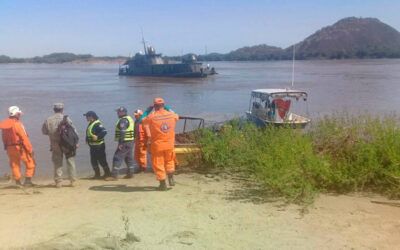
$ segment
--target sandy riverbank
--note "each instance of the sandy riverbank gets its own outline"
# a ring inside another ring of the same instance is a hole
[[[301,207],[294,205],[284,206],[281,202],[271,201],[260,197],[250,190],[242,188],[234,179],[211,176],[212,178],[192,173],[177,175],[177,187],[165,192],[154,191],[157,184],[152,173],[138,174],[134,179],[115,182],[80,180],[77,187],[54,188],[51,181],[41,181],[39,186],[32,189],[18,189],[4,182],[0,184],[0,249],[196,249],[351,249],[392,249],[400,244],[400,206],[379,196],[369,196],[351,195],[341,196],[321,195],[305,214],[301,214]],[[378,204],[370,201],[382,201],[390,203]],[[130,233],[126,240],[126,232]]]

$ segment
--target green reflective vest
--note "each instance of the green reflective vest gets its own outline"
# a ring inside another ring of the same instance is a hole
[[[119,119],[116,124],[115,135],[115,141],[119,141],[121,136],[121,131],[119,127],[119,122],[120,124],[121,119],[127,119],[129,122],[128,128],[125,131],[124,138],[121,139],[124,141],[133,141],[134,139],[134,120],[129,116],[124,116]]]
[[[87,141],[89,145],[100,145],[104,143],[104,138],[95,140],[94,141],[92,136],[94,135],[93,130],[94,126],[102,123],[98,120],[96,120],[88,125],[86,132]]]

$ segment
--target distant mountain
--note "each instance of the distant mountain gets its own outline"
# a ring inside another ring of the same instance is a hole
[[[249,46],[243,47],[225,54],[217,53],[212,53],[205,55],[199,55],[197,60],[204,61],[248,61],[271,60],[283,60],[291,58],[291,55],[287,55],[287,53],[284,49],[277,47],[264,44],[259,44],[261,45]],[[166,57],[175,60],[180,60],[181,57]]]
[[[230,60],[277,60],[281,59],[281,55],[283,52],[282,48],[267,45],[263,44],[264,45],[258,45],[250,47],[246,47],[240,48],[227,54],[227,59]]]
[[[297,56],[299,59],[322,58],[334,59],[337,58],[396,58],[400,57],[400,32],[375,18],[362,18],[350,17],[341,20],[330,26],[323,28],[296,45]],[[287,52],[292,50],[292,48],[286,48]]]
[[[356,58],[400,58],[400,32],[375,18],[362,18],[350,17],[345,18],[330,26],[323,28],[296,45],[296,59],[333,59]],[[283,49],[277,47],[265,45],[247,46],[225,54],[209,54],[198,58],[211,61],[220,60],[237,60],[241,61],[254,60],[290,60],[292,57],[293,46]]]

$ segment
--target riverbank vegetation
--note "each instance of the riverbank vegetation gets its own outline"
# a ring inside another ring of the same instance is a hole
[[[332,115],[317,121],[307,131],[272,127],[260,129],[249,123],[243,123],[237,120],[230,122],[217,132],[211,129],[204,129],[198,139],[201,146],[203,166],[209,168],[242,173],[255,180],[277,196],[284,197],[289,201],[299,203],[311,201],[318,192],[330,192],[341,193],[363,191],[371,191],[380,193],[393,198],[399,198],[400,194],[400,127],[396,116],[382,118],[367,116]]]
[[[88,63],[93,62],[100,62],[98,61],[104,62],[123,61],[127,59],[127,57],[118,56],[112,57],[105,56],[103,57],[98,57],[88,54],[84,54],[62,53],[53,53],[46,55],[42,56],[38,56],[31,58],[13,58],[4,55],[0,55],[0,64],[11,63],[34,63],[57,64],[64,63],[79,62],[81,63],[86,62]]]

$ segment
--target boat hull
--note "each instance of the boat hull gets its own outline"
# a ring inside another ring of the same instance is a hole
[[[246,112],[246,114],[247,120],[255,124],[256,126],[261,127],[273,126],[276,127],[284,127],[298,129],[296,128],[303,129],[310,123],[310,120],[308,119],[303,121],[293,122],[288,121],[286,122],[280,122],[265,120],[253,115],[249,112]]]
[[[161,73],[163,74],[146,73],[134,72],[128,73],[124,72],[120,72],[119,75],[122,76],[139,76],[158,77],[168,77],[187,78],[203,78],[207,77],[207,74],[205,74],[194,72],[173,73]]]
[[[207,72],[203,70],[200,63],[195,63],[191,64],[187,63],[180,63],[178,64],[160,64],[141,66],[136,66],[131,64],[126,68],[120,68],[119,75],[124,76],[141,76],[162,77],[172,77],[195,78],[203,78],[208,76]]]

